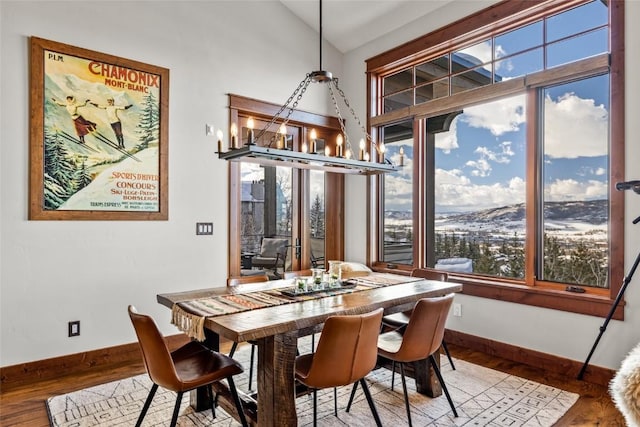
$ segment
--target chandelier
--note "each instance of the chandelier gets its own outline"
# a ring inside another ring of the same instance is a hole
[[[226,160],[246,161],[271,166],[286,166],[303,169],[314,169],[337,173],[370,175],[397,171],[396,167],[385,155],[384,142],[376,143],[365,129],[338,83],[338,79],[333,77],[331,73],[322,69],[322,0],[319,0],[319,17],[320,63],[319,71],[313,71],[307,74],[280,109],[254,137],[253,118],[247,119],[247,140],[238,142],[238,130],[236,124],[232,123],[230,133],[230,142],[227,150],[223,151],[222,143],[223,135],[221,130],[217,131],[218,143],[218,158]],[[322,152],[318,152],[316,133],[314,129],[310,131],[307,139],[304,138],[299,151],[287,147],[287,125],[292,114],[311,83],[317,83],[326,85],[331,100],[335,109],[341,132],[337,137],[334,151],[327,144]],[[347,107],[356,124],[361,128],[364,137],[359,140],[358,152],[352,150],[351,140],[347,134],[345,127],[345,120],[339,106],[338,99]],[[274,133],[267,145],[256,144],[269,129],[279,125],[278,133]],[[400,152],[400,167],[403,163],[403,153]]]

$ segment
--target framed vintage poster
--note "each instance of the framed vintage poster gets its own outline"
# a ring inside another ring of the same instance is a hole
[[[168,119],[169,73],[167,69],[34,37],[30,38],[30,151],[29,220],[168,220]]]

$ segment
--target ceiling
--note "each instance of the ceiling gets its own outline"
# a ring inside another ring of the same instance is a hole
[[[323,38],[329,42],[340,51],[344,53],[359,47],[373,40],[439,8],[455,0],[324,0],[322,4],[323,12]],[[303,21],[318,32],[319,26],[319,0],[279,0],[282,4]]]

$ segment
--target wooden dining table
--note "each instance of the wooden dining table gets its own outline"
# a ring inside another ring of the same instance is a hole
[[[336,315],[352,315],[366,313],[382,307],[387,314],[408,310],[421,298],[438,296],[462,290],[462,284],[413,278],[385,273],[371,273],[371,278],[385,278],[394,279],[399,283],[338,295],[333,295],[205,318],[204,323],[207,344],[217,351],[220,336],[236,342],[256,341],[258,346],[257,395],[254,400],[243,394],[244,405],[256,407],[256,411],[247,417],[253,425],[280,427],[297,425],[296,404],[297,391],[294,376],[294,368],[298,338],[319,332],[328,317]],[[157,294],[157,302],[171,309],[174,304],[219,295],[238,294],[291,287],[294,281],[285,279],[267,282],[173,293]],[[414,373],[418,392],[435,397],[441,393],[440,385],[430,374],[429,362],[414,363]],[[233,406],[228,406],[233,415]]]

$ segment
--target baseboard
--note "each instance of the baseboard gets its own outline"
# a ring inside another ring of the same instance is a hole
[[[499,357],[516,362],[543,369],[550,372],[562,374],[571,377],[577,378],[578,374],[583,366],[583,362],[576,361],[549,354],[504,343],[451,330],[446,330],[445,337],[446,342],[481,352],[492,356]],[[605,386],[608,386],[615,373],[615,370],[597,366],[589,365],[585,371],[582,379],[588,382]]]
[[[142,362],[138,342],[122,345],[5,367],[0,367],[0,391],[4,391],[46,380],[52,380],[63,376],[91,372],[116,366]],[[582,362],[576,361],[475,336],[456,331],[447,330],[445,337],[447,342],[495,356],[558,373],[576,377],[582,366]],[[607,386],[616,372],[607,368],[589,365],[584,374],[584,381]],[[187,337],[183,334],[166,337],[167,344],[170,349],[174,349],[187,342]]]
[[[0,390],[4,392],[19,387],[36,383],[40,381],[52,380],[63,376],[86,373],[128,364],[143,364],[138,342],[127,344],[47,359],[4,367],[0,367]],[[186,343],[189,339],[183,334],[165,337],[169,350],[173,350]]]

